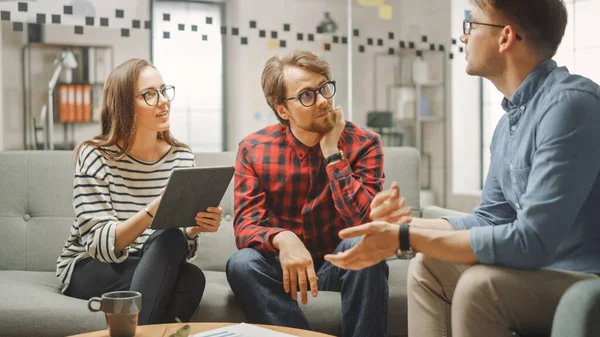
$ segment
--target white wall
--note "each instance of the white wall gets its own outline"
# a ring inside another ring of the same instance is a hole
[[[2,29],[2,51],[1,62],[2,89],[0,92],[0,101],[2,101],[2,137],[3,139],[2,150],[18,150],[24,148],[24,124],[22,86],[22,76],[21,47],[26,43],[26,37],[23,32],[13,32],[12,22],[0,22]]]
[[[3,56],[2,50],[3,42],[3,33],[2,35],[4,25],[0,24],[0,107],[0,111],[4,111],[3,97],[1,88],[3,88],[3,64],[2,60]],[[3,128],[4,122],[4,114],[0,112],[0,131],[3,131],[0,135],[0,150],[1,152],[4,148],[4,140],[5,136],[3,130],[5,129]]]

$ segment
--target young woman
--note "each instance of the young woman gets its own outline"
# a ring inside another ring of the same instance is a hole
[[[197,213],[196,226],[183,229],[153,230],[149,228],[160,201],[161,194],[172,171],[177,168],[194,166],[194,156],[188,147],[174,139],[169,130],[170,101],[175,97],[175,87],[164,84],[160,74],[149,62],[134,58],[120,65],[111,72],[104,86],[101,118],[102,134],[80,145],[76,151],[73,200],[76,219],[62,253],[57,262],[57,275],[63,284],[62,292],[69,296],[86,299],[111,291],[126,290],[139,291],[142,295],[142,308],[137,319],[140,325],[175,321],[175,317],[187,322],[198,306],[204,291],[205,279],[200,269],[186,261],[194,258],[197,250],[197,237],[202,232],[215,232],[219,227],[222,213],[219,207]]]

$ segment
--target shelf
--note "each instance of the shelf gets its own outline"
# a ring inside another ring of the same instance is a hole
[[[415,84],[415,86],[428,87],[440,87],[444,86],[444,83],[441,81],[430,81],[423,83],[419,83]]]
[[[438,122],[442,122],[444,121],[443,117],[435,116],[422,116],[418,118],[402,119],[395,119],[396,122],[402,124],[412,124],[417,122],[428,123]]]
[[[427,81],[429,82],[422,83],[402,84],[392,84],[386,86],[389,88],[406,88],[427,87],[443,87],[445,82],[441,81]]]
[[[418,119],[422,122],[440,122],[444,121],[444,118],[439,116],[422,116]]]

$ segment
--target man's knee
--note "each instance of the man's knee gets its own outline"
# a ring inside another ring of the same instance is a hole
[[[338,246],[339,246],[339,249],[338,250],[343,252],[344,251],[348,250],[353,247],[361,241],[361,237],[354,237],[356,238],[351,238],[342,240]]]
[[[409,289],[419,283],[426,279],[429,279],[432,275],[432,269],[435,270],[435,265],[438,263],[443,262],[424,255],[420,253],[417,253],[414,258],[410,260],[407,275],[407,281]]]
[[[501,286],[503,277],[506,277],[498,267],[482,265],[476,265],[467,269],[460,277],[457,284],[453,299],[453,303],[459,307],[462,303],[466,304],[473,303],[481,303],[486,300],[491,300],[493,293],[493,287]]]
[[[233,280],[245,280],[251,277],[253,273],[257,272],[261,263],[264,258],[260,252],[251,248],[246,248],[239,250],[232,255],[227,262],[226,267],[226,271],[228,279]]]

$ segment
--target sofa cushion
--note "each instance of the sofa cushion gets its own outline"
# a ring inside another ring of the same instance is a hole
[[[233,293],[227,281],[225,272],[203,270],[206,280],[206,287],[198,309],[191,318],[191,321],[204,322],[242,322],[246,320],[242,310],[236,301]]]
[[[0,336],[63,336],[98,330],[106,328],[106,324],[104,314],[90,312],[87,307],[87,301],[76,299],[62,295],[59,290],[60,284],[54,272],[6,271],[0,271],[0,332]]]
[[[407,275],[409,260],[391,259],[393,260],[388,260],[389,272],[389,279],[388,277],[390,299],[388,323],[388,334],[391,336],[406,336],[407,332]]]

